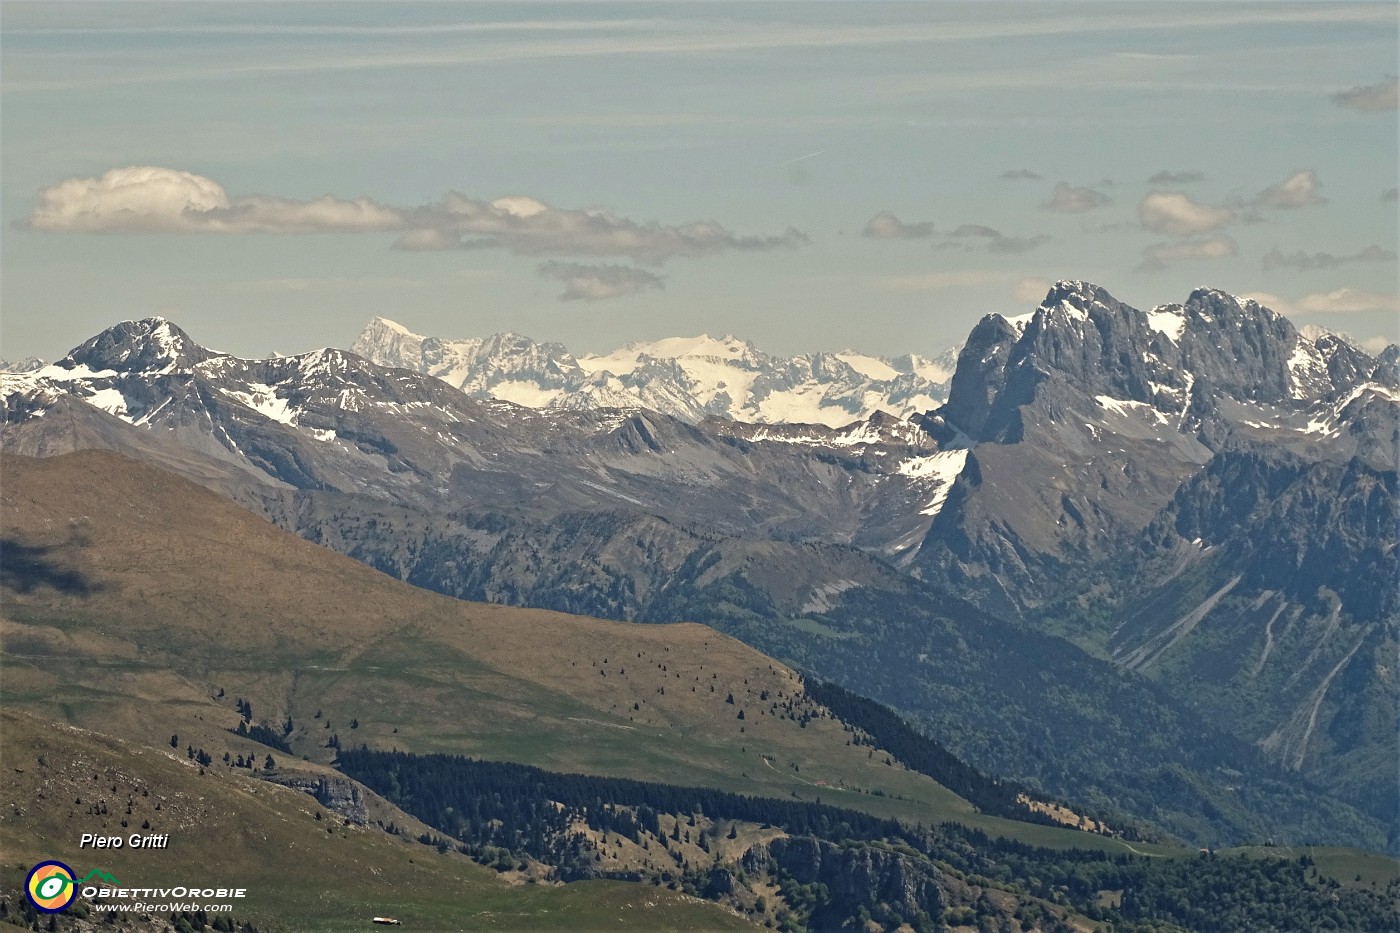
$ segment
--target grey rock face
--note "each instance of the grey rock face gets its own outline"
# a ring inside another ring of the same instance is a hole
[[[960,357],[947,402],[922,422],[944,444],[965,433],[974,446],[965,470],[919,553],[917,564],[932,579],[973,589],[998,611],[1019,612],[1043,599],[1042,580],[1060,575],[1068,565],[1090,563],[1141,530],[1178,487],[1216,452],[1243,444],[1268,444],[1314,457],[1379,456],[1392,438],[1384,412],[1395,410],[1395,395],[1386,391],[1387,364],[1332,334],[1307,339],[1284,317],[1254,302],[1199,288],[1183,303],[1140,312],[1088,282],[1060,282],[1032,315],[1012,321],[990,314],[975,327]]]
[[[744,870],[750,873],[784,871],[801,884],[823,884],[828,888],[832,900],[848,914],[856,907],[884,902],[906,917],[922,911],[936,918],[945,906],[942,874],[937,868],[900,853],[872,847],[844,847],[810,837],[783,837],[749,850],[740,861]],[[823,917],[812,918],[820,926]]]
[[[328,777],[297,774],[274,775],[264,777],[268,781],[297,790],[315,797],[321,805],[338,814],[353,824],[362,825],[367,824],[369,820],[366,802],[358,784],[347,778]]]

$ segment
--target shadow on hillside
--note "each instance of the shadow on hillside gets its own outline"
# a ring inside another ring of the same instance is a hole
[[[47,587],[65,595],[87,596],[99,591],[103,587],[79,571],[63,566],[58,556],[61,546],[31,546],[11,538],[0,538],[0,588],[17,593],[27,594],[41,588]]]

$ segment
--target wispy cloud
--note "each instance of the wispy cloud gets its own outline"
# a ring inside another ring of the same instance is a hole
[[[1204,180],[1204,174],[1198,171],[1185,171],[1175,172],[1167,170],[1161,170],[1148,179],[1148,184],[1187,184],[1200,182]]]
[[[160,36],[164,35],[335,36],[412,36],[469,34],[507,32],[570,32],[613,31],[664,26],[664,20],[634,19],[556,20],[507,20],[488,22],[449,22],[414,25],[384,24],[353,25],[349,24],[205,23],[180,25],[152,24],[136,26],[10,28],[7,33],[22,36],[125,35]]]
[[[1253,293],[1240,296],[1250,299],[1287,315],[1318,315],[1381,312],[1400,313],[1400,296],[1347,287],[1342,287],[1329,292],[1321,292],[1305,295],[1295,301],[1290,301],[1272,293]]]
[[[1051,237],[1047,234],[1038,234],[1031,236],[1008,236],[997,230],[988,226],[977,224],[963,224],[952,231],[942,245],[946,247],[954,247],[961,248],[981,241],[989,253],[1018,254],[1028,252],[1050,241]]]
[[[1400,81],[1393,77],[1375,84],[1355,87],[1332,95],[1332,101],[1338,106],[1363,112],[1376,112],[1395,111],[1400,103]]]
[[[1236,212],[1228,207],[1198,202],[1181,192],[1151,192],[1143,198],[1138,207],[1138,216],[1142,227],[1153,232],[1176,236],[1191,236],[1210,232],[1228,225],[1236,220]]]
[[[1377,262],[1394,262],[1397,258],[1396,253],[1373,244],[1355,253],[1347,255],[1336,255],[1324,252],[1305,253],[1301,251],[1285,253],[1275,248],[1263,256],[1262,265],[1265,270],[1286,269],[1294,269],[1302,271],[1331,268],[1352,263]]]
[[[1042,209],[1058,213],[1082,213],[1111,204],[1112,200],[1107,195],[1088,187],[1077,187],[1061,181],[1055,187],[1049,200],[1041,205]]]
[[[1152,244],[1144,249],[1139,271],[1159,271],[1174,263],[1225,259],[1238,255],[1238,244],[1230,237],[1223,234],[1209,237],[1183,240],[1174,242]]]
[[[1044,176],[1029,169],[1017,169],[1003,172],[999,177],[1004,180],[1042,180]]]
[[[923,239],[932,236],[934,232],[934,224],[930,222],[917,222],[907,223],[900,220],[891,212],[883,211],[873,215],[863,228],[862,235],[869,238],[880,239]]]
[[[826,153],[826,149],[812,152],[778,163],[777,168],[781,168],[794,165],[820,156]]]
[[[394,246],[408,250],[501,248],[522,256],[577,256],[624,257],[647,264],[660,264],[675,258],[698,258],[732,251],[747,252],[794,248],[808,242],[807,236],[792,228],[777,236],[736,235],[714,221],[696,221],[672,226],[655,222],[641,223],[601,209],[560,209],[528,196],[502,197],[489,202],[451,192],[440,203],[413,211],[409,218],[409,230]]]
[[[1379,199],[1380,201],[1393,203],[1400,199],[1400,188],[1393,187],[1382,192]]]
[[[354,233],[400,231],[396,249],[415,251],[500,248],[523,256],[618,256],[656,265],[677,257],[697,258],[732,251],[759,251],[796,247],[808,241],[804,234],[792,228],[777,236],[737,235],[711,220],[672,225],[635,221],[601,209],[561,209],[527,196],[504,196],[488,202],[450,191],[439,203],[409,207],[386,206],[369,199],[342,200],[328,195],[310,202],[261,196],[232,197],[212,179],[168,168],[132,167],[111,170],[98,178],[72,178],[44,189],[25,224],[31,230],[58,233],[122,234],[177,233],[250,234]]]
[[[1321,195],[1321,183],[1315,171],[1309,169],[1299,171],[1277,184],[1267,187],[1249,202],[1249,206],[1265,209],[1296,209],[1317,205],[1326,202],[1326,198]]]
[[[540,275],[563,283],[565,288],[558,297],[564,301],[580,300],[595,301],[621,297],[664,288],[664,283],[661,277],[642,269],[615,265],[590,265],[550,261],[540,265],[537,270]]]
[[[1053,238],[1047,234],[1037,234],[1029,237],[1002,236],[992,240],[988,243],[988,251],[995,253],[1018,254],[1031,251],[1048,242]]]
[[[978,238],[991,239],[1001,238],[1002,234],[997,230],[988,226],[975,224],[962,224],[950,233],[949,236],[956,239]]]
[[[1383,7],[1341,6],[1255,9],[1244,7],[1203,13],[1169,8],[1149,14],[1136,11],[1119,15],[1067,16],[1057,12],[1038,18],[1009,17],[948,23],[894,23],[862,26],[718,25],[716,20],[694,21],[692,29],[676,30],[673,23],[659,24],[655,31],[619,24],[618,35],[587,34],[612,29],[606,21],[594,27],[575,22],[576,36],[540,41],[469,42],[425,53],[357,53],[312,59],[288,55],[249,64],[208,64],[201,67],[116,75],[91,75],[52,81],[6,81],[5,93],[85,88],[121,84],[164,83],[319,72],[441,67],[479,63],[615,56],[722,54],[759,50],[960,43],[1061,35],[1083,35],[1229,28],[1254,24],[1305,23],[1394,23],[1394,12]],[[475,24],[424,26],[424,31],[473,31]]]

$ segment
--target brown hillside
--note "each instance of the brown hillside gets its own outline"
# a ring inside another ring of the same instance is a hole
[[[3,458],[4,620],[5,677],[0,693],[6,703],[155,745],[176,733],[216,754],[246,744],[223,731],[239,722],[235,697],[250,699],[256,720],[277,726],[292,717],[294,750],[315,760],[330,760],[327,739],[420,751],[451,751],[577,770],[812,799],[926,821],[971,813],[968,805],[932,781],[853,744],[842,726],[805,698],[794,672],[750,648],[700,625],[644,626],[452,600],[414,588],[289,534],[200,486],[112,453],[85,451],[42,460]]]

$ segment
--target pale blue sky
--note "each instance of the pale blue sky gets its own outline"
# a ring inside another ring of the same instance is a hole
[[[585,351],[670,334],[735,333],[774,353],[850,347],[883,354],[935,352],[959,340],[983,313],[1028,311],[1045,279],[1090,278],[1139,307],[1180,300],[1197,284],[1271,297],[1298,322],[1396,340],[1396,209],[1397,149],[1395,4],[1186,3],[758,4],[17,4],[3,6],[0,189],[0,356],[56,356],[117,319],[161,313],[203,342],[244,356],[348,344],[370,315],[386,315],[422,332],[464,337],[509,329]],[[160,167],[211,180],[227,195],[225,209],[189,220],[164,201],[111,203],[102,185],[51,186],[134,166]],[[307,226],[304,203],[328,195],[340,203],[363,197],[388,219],[377,225],[336,216]],[[554,209],[524,223],[486,206],[501,196],[531,197]],[[463,238],[477,249],[390,249],[410,229],[418,244]],[[861,233],[879,211],[900,219],[882,230],[932,235],[876,238]],[[469,198],[471,221],[442,207],[449,190]],[[582,210],[607,211],[605,237]],[[1144,204],[1154,191],[1188,197]]]

